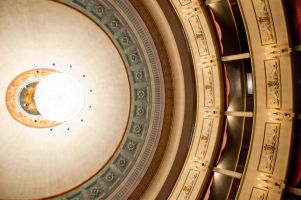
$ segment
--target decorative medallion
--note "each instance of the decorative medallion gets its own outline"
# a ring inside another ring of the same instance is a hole
[[[60,73],[54,69],[44,68],[38,68],[40,69],[35,69],[27,71],[21,74],[11,81],[6,92],[6,105],[8,110],[10,114],[15,120],[24,125],[29,127],[36,128],[45,128],[54,127],[59,125],[62,123],[53,121],[46,119],[42,116],[40,114],[38,110],[34,99],[34,95],[38,84],[43,78],[51,74]]]

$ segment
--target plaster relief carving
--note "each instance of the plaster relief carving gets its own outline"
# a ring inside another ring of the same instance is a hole
[[[269,3],[268,0],[252,0],[253,7],[256,15],[258,27],[259,29],[261,39],[261,43],[262,45],[273,44],[277,42],[276,39],[276,35],[273,21]]]
[[[273,59],[269,60],[265,60],[264,62],[265,66],[266,86],[266,96],[267,94],[266,100],[266,104],[267,108],[276,108],[280,109],[281,107],[281,81],[279,60],[277,59]]]
[[[203,77],[204,91],[205,94],[204,95],[205,100],[204,101],[205,107],[214,107],[215,102],[214,97],[214,90],[213,75],[212,68],[210,67],[208,68],[204,68],[202,69],[203,73]]]
[[[190,18],[189,17],[189,22],[192,29],[194,33],[194,38],[195,36],[196,43],[198,47],[199,56],[204,56],[209,55],[209,51],[207,43],[205,34],[203,30],[203,29],[199,16],[194,16]]]
[[[185,200],[189,199],[190,196],[192,191],[193,191],[193,187],[194,188],[199,175],[199,172],[195,170],[190,170],[187,177],[186,178],[184,185],[182,188],[182,189],[178,197],[176,198],[178,199]]]
[[[197,151],[196,155],[202,159],[204,159],[206,155],[209,143],[212,130],[213,122],[213,120],[211,119],[204,119],[203,122],[202,130],[198,145]]]
[[[250,200],[266,200],[268,195],[268,191],[253,187],[252,190],[250,198]]]
[[[264,138],[261,154],[258,169],[258,171],[264,172],[270,174],[274,173],[273,172],[276,160],[277,153],[279,140],[280,130],[280,124],[270,123],[266,123],[265,127]]]

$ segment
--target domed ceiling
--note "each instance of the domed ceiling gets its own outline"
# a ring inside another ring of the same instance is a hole
[[[15,0],[13,1],[0,1],[0,39],[1,43],[0,70],[1,75],[0,84],[1,111],[0,158],[0,199],[34,199],[49,198],[66,199],[126,198],[139,182],[149,165],[159,140],[162,127],[164,110],[164,84],[161,66],[158,54],[148,31],[135,10],[127,1],[116,1],[104,0],[100,1],[76,0],[51,1],[29,0]]]
[[[216,1],[180,0],[0,0],[0,184],[0,200],[56,199],[60,200],[137,199],[148,200],[243,199],[281,199],[287,191],[300,197],[300,171],[293,161],[301,162],[300,154],[290,152],[294,145],[299,152],[298,142],[292,143],[300,134],[294,135],[295,122],[299,119],[296,93],[298,86],[293,79],[300,80],[298,67],[300,46],[293,46],[284,0],[222,0]],[[295,24],[298,34],[301,26]]]

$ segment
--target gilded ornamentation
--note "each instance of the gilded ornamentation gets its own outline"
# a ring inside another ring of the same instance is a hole
[[[266,123],[265,127],[264,138],[263,142],[261,155],[258,168],[258,171],[265,172],[265,173],[272,174],[273,172],[276,160],[277,153],[279,140],[280,132],[280,124],[270,123]]]
[[[212,133],[213,120],[211,119],[204,119],[203,122],[202,130],[199,141],[196,154],[199,157],[203,159],[205,158],[209,143],[210,139],[211,131]]]
[[[276,43],[276,35],[273,21],[269,3],[268,0],[252,0],[253,6],[256,16],[261,39],[261,44],[263,45],[272,44]]]
[[[265,69],[266,87],[266,94],[267,92],[266,104],[267,108],[271,108],[276,109],[276,108],[280,109],[281,107],[281,79],[280,74],[281,74],[280,70],[279,61],[278,59],[272,59],[270,60],[266,60],[264,61],[265,65]]]
[[[204,100],[205,107],[214,107],[215,102],[214,97],[214,88],[213,77],[213,73],[211,67],[207,68],[204,68],[202,69],[203,73],[203,78],[204,90],[204,94],[205,102]]]
[[[204,56],[209,55],[209,51],[208,46],[206,39],[205,33],[204,33],[203,29],[199,16],[196,15],[191,17],[190,16],[189,21],[190,25],[194,33],[194,38],[195,36],[196,43],[198,47],[199,56]]]
[[[199,174],[199,172],[195,170],[190,170],[187,176],[186,180],[182,189],[177,199],[184,200],[190,199],[189,198],[193,189],[194,188],[198,178]]]
[[[253,187],[252,190],[250,198],[250,200],[266,200],[268,195],[268,191]]]

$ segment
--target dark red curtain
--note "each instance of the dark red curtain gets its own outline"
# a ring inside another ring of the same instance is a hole
[[[297,44],[301,44],[301,0],[289,0],[289,10],[290,10],[288,14],[291,22],[292,22],[293,29],[293,33],[292,33],[294,38],[294,42]]]

